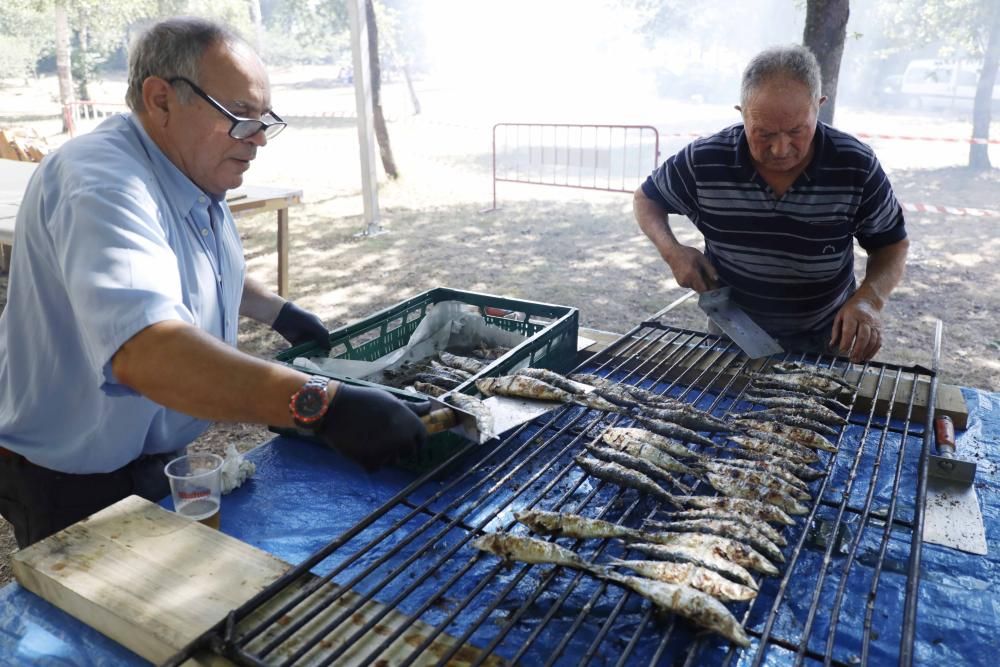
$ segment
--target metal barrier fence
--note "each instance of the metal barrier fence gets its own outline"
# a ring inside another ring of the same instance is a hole
[[[119,103],[113,103],[84,100],[71,102],[63,105],[63,116],[64,124],[68,131],[70,137],[74,137],[78,131],[81,123],[85,124],[89,121],[99,121],[105,118],[128,110],[127,104]]]
[[[506,182],[618,192],[633,192],[659,163],[659,132],[655,127],[642,125],[598,125],[523,123],[499,123],[493,126],[492,166],[493,170],[493,211],[497,208],[497,182]]]

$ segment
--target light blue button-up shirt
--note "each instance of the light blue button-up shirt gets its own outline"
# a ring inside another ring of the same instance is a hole
[[[201,434],[209,423],[165,408],[117,383],[109,363],[121,345],[150,324],[179,319],[235,346],[245,269],[241,243],[227,203],[203,192],[163,154],[132,115],[110,118],[93,132],[70,141],[43,161],[31,179],[18,211],[6,306],[0,318],[0,445],[46,468],[71,473],[109,472],[143,455],[179,450]]]

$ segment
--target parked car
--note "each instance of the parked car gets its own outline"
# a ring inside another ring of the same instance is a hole
[[[918,59],[909,62],[903,74],[899,90],[902,100],[910,106],[916,108],[936,108],[961,106],[970,106],[975,96],[980,74],[981,63],[975,61]],[[994,87],[992,100],[1000,100],[1000,77]]]

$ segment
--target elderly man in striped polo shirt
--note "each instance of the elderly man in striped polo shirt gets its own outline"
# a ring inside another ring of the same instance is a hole
[[[903,215],[889,182],[871,148],[851,136],[816,121],[822,102],[819,63],[804,46],[771,47],[751,59],[743,74],[740,110],[744,121],[714,135],[694,141],[655,170],[635,194],[634,212],[640,227],[655,245],[680,285],[701,292],[723,284],[731,285],[736,302],[761,326],[790,349],[815,352],[839,350],[858,363],[872,358],[882,345],[881,310],[903,274],[908,245]],[[679,243],[667,223],[670,213],[688,216],[705,238],[705,252]],[[868,254],[865,276],[859,287],[854,279],[854,238]]]

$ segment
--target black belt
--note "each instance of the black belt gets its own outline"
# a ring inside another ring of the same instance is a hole
[[[5,448],[0,447],[0,458],[10,458],[19,459],[23,458],[22,456]]]

